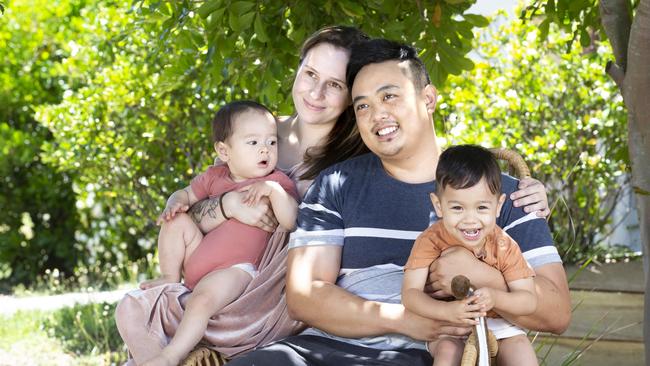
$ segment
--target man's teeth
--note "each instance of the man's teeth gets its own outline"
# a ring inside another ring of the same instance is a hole
[[[397,130],[399,128],[396,126],[391,126],[393,127],[388,127],[380,129],[377,133],[380,137],[381,136],[387,135]]]

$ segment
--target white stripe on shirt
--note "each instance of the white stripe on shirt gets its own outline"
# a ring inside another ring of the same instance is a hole
[[[551,245],[547,246],[540,247],[523,252],[524,257],[533,269],[540,266],[551,263],[562,263],[561,257],[560,257],[556,247]]]
[[[536,212],[531,212],[525,216],[518,219],[514,221],[505,227],[504,226],[503,231],[507,231],[512,228],[523,223],[536,219],[544,219],[540,217],[538,217]]]
[[[299,209],[307,208],[313,211],[325,212],[333,215],[339,218],[340,219],[342,219],[341,215],[337,212],[329,209],[320,204],[310,204],[302,203],[299,205]]]
[[[291,238],[315,237],[320,236],[337,236],[344,237],[344,229],[319,230],[311,231],[307,231],[303,229],[298,228],[298,229],[291,233]]]
[[[355,227],[351,228],[345,228],[345,237],[373,237],[395,239],[414,240],[420,235],[421,231],[414,231],[396,230],[375,228],[361,227]]]

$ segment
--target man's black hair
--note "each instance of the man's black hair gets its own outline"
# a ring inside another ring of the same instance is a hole
[[[408,76],[419,91],[431,82],[424,63],[418,58],[416,49],[408,45],[384,39],[373,39],[357,43],[352,49],[349,62],[347,67],[346,78],[348,88],[351,90],[356,77],[359,72],[364,66],[375,63],[381,63],[387,61],[407,61],[410,73]]]
[[[479,183],[484,177],[491,193],[498,195],[501,193],[501,172],[497,162],[493,154],[488,150],[482,147],[475,145],[458,145],[446,149],[440,156],[436,171],[437,193],[439,193],[447,187],[455,189],[463,189],[470,188]]]

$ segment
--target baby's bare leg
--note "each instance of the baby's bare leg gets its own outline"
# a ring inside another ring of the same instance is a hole
[[[465,343],[462,339],[454,337],[441,337],[436,341],[428,342],[428,348],[434,360],[433,366],[456,366],[460,365],[461,360]]]
[[[212,272],[201,279],[188,299],[181,322],[169,345],[164,348],[160,355],[146,362],[144,366],[177,365],[203,337],[210,317],[241,295],[252,278],[250,274],[238,268],[230,268]]]
[[[519,365],[524,366],[537,366],[538,364],[537,358],[534,350],[528,338],[524,335],[515,336],[499,340],[498,345],[497,364],[501,366]]]
[[[202,233],[190,216],[184,213],[177,213],[175,217],[171,220],[163,223],[158,238],[158,251],[161,276],[156,279],[145,281],[140,284],[140,289],[146,289],[158,286],[167,283],[175,283],[180,282],[183,265],[200,243],[203,237]]]

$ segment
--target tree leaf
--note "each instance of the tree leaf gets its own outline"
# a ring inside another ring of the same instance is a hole
[[[255,2],[243,1],[237,1],[232,4],[228,7],[229,11],[234,14],[240,16],[248,12],[255,6]]]
[[[265,43],[269,41],[269,38],[264,27],[261,14],[257,14],[255,18],[254,27],[255,33],[257,37],[261,42]]]
[[[489,20],[485,17],[481,15],[473,14],[463,14],[463,18],[466,20],[471,24],[477,27],[485,27],[489,25]]]
[[[222,8],[222,4],[223,0],[208,0],[199,7],[197,11],[200,16],[205,19],[207,17],[218,9]]]

